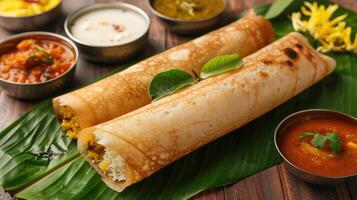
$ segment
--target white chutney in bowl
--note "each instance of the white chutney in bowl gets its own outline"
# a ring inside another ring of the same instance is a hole
[[[118,8],[108,8],[94,11],[87,13],[75,20],[71,30],[72,35],[77,38],[81,41],[88,44],[101,46],[105,46],[130,42],[142,36],[146,31],[149,25],[147,21],[143,16],[131,10],[126,10]]]
[[[132,56],[142,49],[147,40],[148,31],[150,26],[150,19],[144,11],[133,5],[125,3],[105,3],[101,4],[93,4],[79,9],[68,17],[65,23],[65,30],[67,34],[78,46],[81,52],[82,56],[88,60],[98,62],[104,62],[109,63],[122,61]]]

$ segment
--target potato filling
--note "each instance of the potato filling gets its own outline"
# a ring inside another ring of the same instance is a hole
[[[101,144],[96,143],[95,136],[92,134],[86,134],[84,138],[84,143],[87,150],[87,156],[91,159],[93,163],[98,163],[103,159],[104,149],[105,149],[104,146],[100,145]]]
[[[357,151],[357,143],[355,143],[350,141],[347,143],[347,147],[351,148],[352,149],[356,149]]]
[[[91,159],[93,163],[98,164],[98,167],[102,170],[104,174],[110,177],[113,181],[118,182],[126,180],[125,164],[125,160],[120,156],[115,153],[114,151],[107,149],[102,145],[96,142],[96,138],[93,134],[89,134],[85,136],[84,141],[87,151],[87,156]]]
[[[72,139],[77,139],[78,135],[79,130],[80,132],[80,127],[78,122],[77,117],[71,109],[67,107],[64,107],[60,109],[59,114],[59,119],[61,122],[61,126],[65,132],[67,137],[71,138]]]

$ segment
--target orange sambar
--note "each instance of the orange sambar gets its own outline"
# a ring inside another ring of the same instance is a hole
[[[310,173],[322,176],[335,177],[357,174],[357,125],[337,119],[331,118],[317,118],[302,121],[294,124],[287,128],[285,132],[278,138],[279,149],[286,159],[287,159],[293,164],[303,170]],[[335,156],[330,150],[328,146],[321,149],[318,149],[304,140],[300,140],[300,135],[305,131],[310,132],[317,132],[321,134],[325,134],[328,132],[334,132],[338,134],[343,143],[341,153]]]

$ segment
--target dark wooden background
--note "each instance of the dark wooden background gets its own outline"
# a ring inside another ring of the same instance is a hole
[[[290,175],[282,165],[277,165],[244,180],[232,185],[207,191],[196,195],[193,199],[254,199],[258,200],[265,199],[273,200],[278,199],[292,199],[296,200],[309,199],[313,200],[344,199],[353,199],[357,200],[357,180],[339,184],[335,186],[317,186],[305,183]],[[152,21],[150,33],[150,42],[145,51],[146,56],[151,55],[166,48],[172,47],[190,39],[172,34],[157,22],[159,21],[150,13],[148,6],[147,0],[125,0],[124,2],[132,3],[142,8],[149,14]],[[0,129],[4,128],[12,122],[21,114],[32,106],[37,102],[26,102],[9,97],[0,88]],[[81,60],[80,59],[73,84],[81,84],[86,83],[101,75],[111,71],[114,67],[94,64]],[[64,34],[63,27],[63,22],[66,16],[69,13],[86,4],[97,2],[109,2],[115,0],[63,0],[64,4],[64,15],[59,19],[43,31],[51,31]],[[243,10],[259,5],[272,2],[272,0],[229,0],[228,10],[226,16],[226,21],[233,17],[238,15]],[[337,2],[351,9],[357,11],[357,0],[334,0]],[[13,34],[0,29],[0,40],[8,36]]]

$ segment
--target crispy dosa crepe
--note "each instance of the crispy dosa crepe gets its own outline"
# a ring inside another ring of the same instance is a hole
[[[121,191],[128,186],[147,177],[161,168],[202,146],[231,131],[236,129],[276,107],[330,74],[335,69],[335,61],[331,58],[320,54],[310,46],[303,36],[297,33],[292,33],[255,53],[245,58],[243,67],[236,69],[224,74],[206,79],[177,93],[159,100],[113,120],[86,129],[81,132],[78,142],[78,147],[81,153],[86,159],[98,172],[109,186],[117,191]]]
[[[246,56],[258,50],[272,42],[274,34],[273,29],[270,22],[263,17],[250,13],[245,17],[231,24],[182,45],[178,46],[138,63],[123,71],[81,89],[69,93],[54,99],[53,104],[54,110],[61,122],[63,128],[69,137],[75,138],[78,131],[84,128],[104,122],[134,110],[145,105],[149,104],[151,100],[147,90],[148,84],[155,75],[161,72],[174,68],[184,70],[192,74],[192,70],[199,72],[202,66],[211,59],[217,55],[237,53],[242,56]]]

